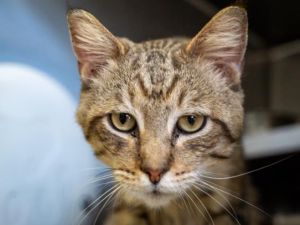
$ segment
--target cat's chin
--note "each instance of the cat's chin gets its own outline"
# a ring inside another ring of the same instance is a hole
[[[142,192],[130,191],[128,194],[129,199],[126,200],[129,200],[131,202],[142,204],[146,206],[146,207],[159,209],[160,208],[167,206],[171,201],[175,199],[175,195],[173,194],[157,192],[146,192],[148,193]]]

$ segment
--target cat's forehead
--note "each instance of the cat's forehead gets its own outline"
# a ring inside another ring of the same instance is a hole
[[[151,82],[152,85],[159,85],[157,84],[162,83],[165,81],[165,77],[174,70],[172,66],[170,52],[168,52],[162,49],[151,49],[140,53],[138,58],[136,62],[139,66],[139,70],[137,72],[141,73],[144,77],[148,76],[148,78]]]
[[[149,41],[133,45],[128,54],[128,57],[131,62],[133,69],[139,69],[143,68],[151,73],[157,68],[161,70],[166,70],[172,68],[173,59],[175,54],[180,50],[183,43],[182,39],[163,39],[161,40]]]
[[[131,48],[127,55],[127,59],[129,63],[128,71],[132,81],[135,85],[137,83],[140,89],[142,89],[143,94],[152,97],[156,97],[165,95],[170,90],[177,80],[179,76],[180,71],[177,64],[176,57],[181,50],[183,43],[182,39],[161,39],[163,40],[158,40],[141,43],[136,45]]]

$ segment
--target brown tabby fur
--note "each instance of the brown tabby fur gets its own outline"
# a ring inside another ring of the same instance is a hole
[[[69,12],[68,19],[72,43],[78,61],[82,84],[82,90],[77,116],[84,133],[99,159],[112,168],[113,176],[120,188],[115,197],[114,209],[104,225],[204,225],[208,224],[223,225],[238,224],[237,219],[242,224],[259,225],[258,211],[237,198],[244,199],[255,204],[254,194],[246,177],[225,178],[243,173],[244,169],[243,153],[240,144],[240,140],[243,122],[243,92],[240,87],[240,80],[247,39],[247,17],[244,9],[237,7],[228,7],[220,12],[192,39],[171,38],[137,43],[112,35],[99,21],[90,14],[82,10],[73,10]],[[176,120],[182,115],[198,113],[207,116],[207,125],[199,132],[189,135],[179,133],[175,128]],[[108,120],[108,114],[122,112],[131,114],[137,121],[138,129],[130,134],[122,133],[113,129]],[[153,193],[153,186],[143,168],[163,169],[164,173],[158,187],[158,192]],[[206,177],[219,177],[214,179]]]

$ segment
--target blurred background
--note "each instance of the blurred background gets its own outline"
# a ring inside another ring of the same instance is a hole
[[[78,102],[80,86],[77,65],[70,46],[65,15],[69,4],[72,8],[83,8],[94,14],[115,35],[128,37],[136,42],[156,38],[175,36],[193,36],[220,9],[233,3],[235,1],[201,0],[71,0],[67,2],[63,0],[0,0],[0,7],[0,196],[0,225],[8,224],[15,225],[71,225],[89,199],[93,199],[94,187],[85,184],[96,174],[94,168],[102,167],[94,158],[89,146],[87,145],[75,120],[75,109]],[[254,182],[260,189],[262,202],[260,207],[276,217],[276,224],[300,224],[298,214],[300,210],[300,180],[298,174],[300,167],[300,158],[298,153],[300,149],[300,49],[300,1],[245,0],[249,16],[249,43],[243,80],[243,85],[246,97],[245,102],[246,114],[244,142],[249,171],[264,166],[292,155],[292,157],[277,164],[251,174]]]

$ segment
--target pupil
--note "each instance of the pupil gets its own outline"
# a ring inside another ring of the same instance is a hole
[[[188,115],[187,120],[190,125],[194,125],[196,121],[196,117],[194,116],[189,116]]]
[[[124,113],[121,113],[119,116],[119,120],[121,124],[125,124],[128,118],[128,115]]]

